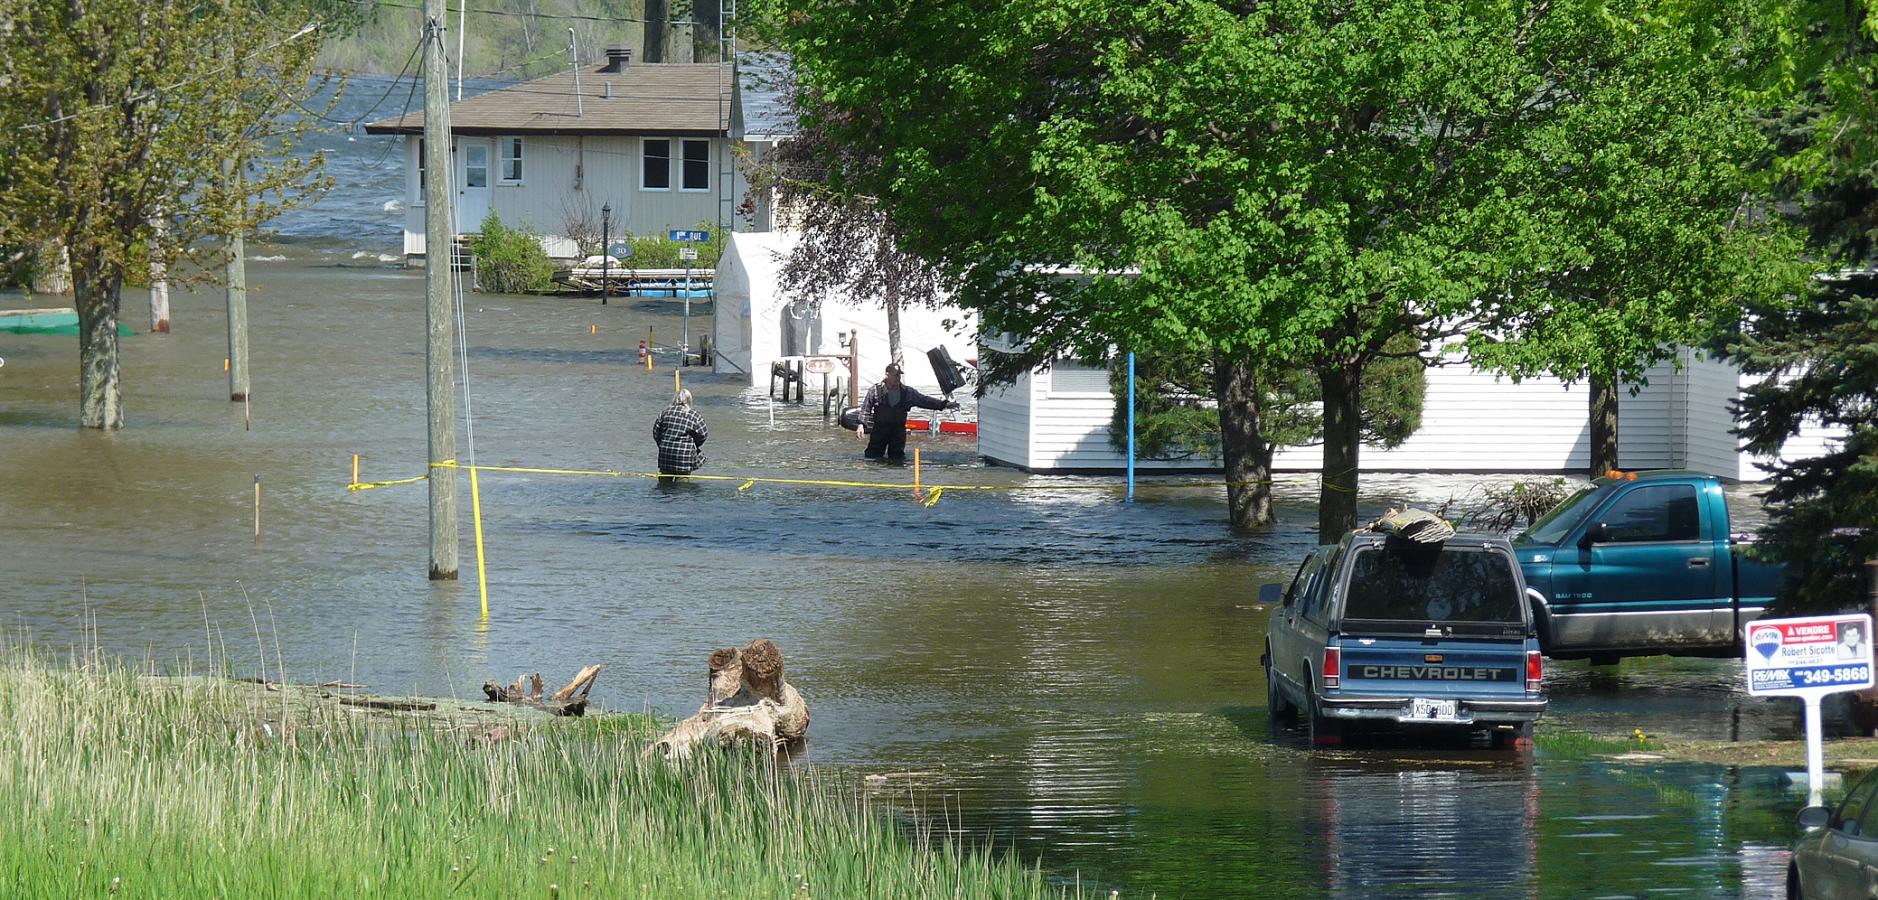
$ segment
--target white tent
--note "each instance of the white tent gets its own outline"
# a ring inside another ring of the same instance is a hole
[[[886,312],[877,299],[829,299],[816,308],[784,297],[780,287],[781,262],[798,240],[792,231],[733,233],[715,274],[714,338],[715,372],[744,374],[753,385],[767,386],[772,363],[784,358],[819,355],[846,357],[848,352],[839,339],[843,331],[860,342],[859,365],[862,391],[879,379],[889,359]],[[909,305],[901,310],[902,347],[908,384],[936,394],[938,381],[924,357],[930,348],[944,344],[956,362],[976,357],[976,318],[956,307]],[[944,325],[949,319],[955,324],[949,331]]]

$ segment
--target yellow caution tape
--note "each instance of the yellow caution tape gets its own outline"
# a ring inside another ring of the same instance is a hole
[[[924,503],[925,507],[929,508],[935,505],[939,500],[944,488],[942,487],[933,487]]]

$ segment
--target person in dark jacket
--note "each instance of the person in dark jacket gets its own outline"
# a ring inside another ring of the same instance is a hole
[[[866,459],[900,461],[905,459],[906,423],[908,413],[915,407],[937,410],[958,408],[958,402],[933,398],[903,384],[901,380],[902,370],[896,363],[886,367],[884,380],[873,386],[862,403],[856,434],[870,438],[865,453]]]
[[[681,389],[676,396],[674,402],[659,415],[654,424],[653,433],[658,449],[658,468],[662,475],[690,475],[705,462],[701,449],[708,436],[708,426],[692,406],[692,396],[689,390]]]

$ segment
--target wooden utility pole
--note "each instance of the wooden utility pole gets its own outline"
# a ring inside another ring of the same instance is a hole
[[[238,225],[227,237],[226,292],[228,331],[228,368],[230,399],[235,402],[247,402],[250,391],[248,367],[247,290],[245,276],[245,248],[242,227]],[[234,173],[235,164],[231,161],[224,165],[225,173]]]
[[[424,194],[426,203],[427,391],[429,467],[428,471],[430,556],[429,575],[430,580],[456,580],[459,566],[456,470],[443,464],[455,462],[456,453],[453,379],[451,365],[455,341],[453,310],[455,233],[452,208],[454,180],[449,119],[448,76],[444,52],[445,0],[425,0]]]

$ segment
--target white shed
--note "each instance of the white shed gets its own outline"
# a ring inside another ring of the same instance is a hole
[[[1537,472],[1584,472],[1589,466],[1589,432],[1586,390],[1543,377],[1518,383],[1458,365],[1429,369],[1421,429],[1394,450],[1365,447],[1360,460],[1364,471]],[[1047,371],[1031,372],[1012,385],[988,392],[979,406],[979,452],[989,461],[1038,472],[1098,472],[1122,470],[1126,456],[1110,445],[1109,434],[1114,402],[1106,370],[1059,363]],[[1683,350],[1680,370],[1668,362],[1649,371],[1648,384],[1634,396],[1620,391],[1619,454],[1627,468],[1688,468],[1746,482],[1767,477],[1760,460],[1737,450],[1731,404],[1750,381],[1730,365]],[[1279,448],[1273,463],[1277,470],[1308,471],[1322,468],[1320,446]],[[1810,428],[1788,443],[1788,455],[1802,457],[1822,452],[1836,435],[1826,429]],[[1218,458],[1203,457],[1177,460],[1137,460],[1137,467],[1146,470],[1207,470],[1221,467]]]
[[[713,337],[717,373],[742,373],[754,385],[767,385],[771,363],[784,358],[813,355],[847,356],[841,337],[859,341],[860,386],[863,390],[879,379],[890,358],[886,314],[877,300],[848,298],[813,306],[786,298],[779,285],[782,260],[799,239],[793,231],[732,233],[716,271]],[[901,310],[901,331],[907,383],[923,390],[937,392],[937,379],[923,357],[930,348],[944,345],[957,362],[976,357],[976,326],[972,315],[953,306],[928,307],[914,304]]]

